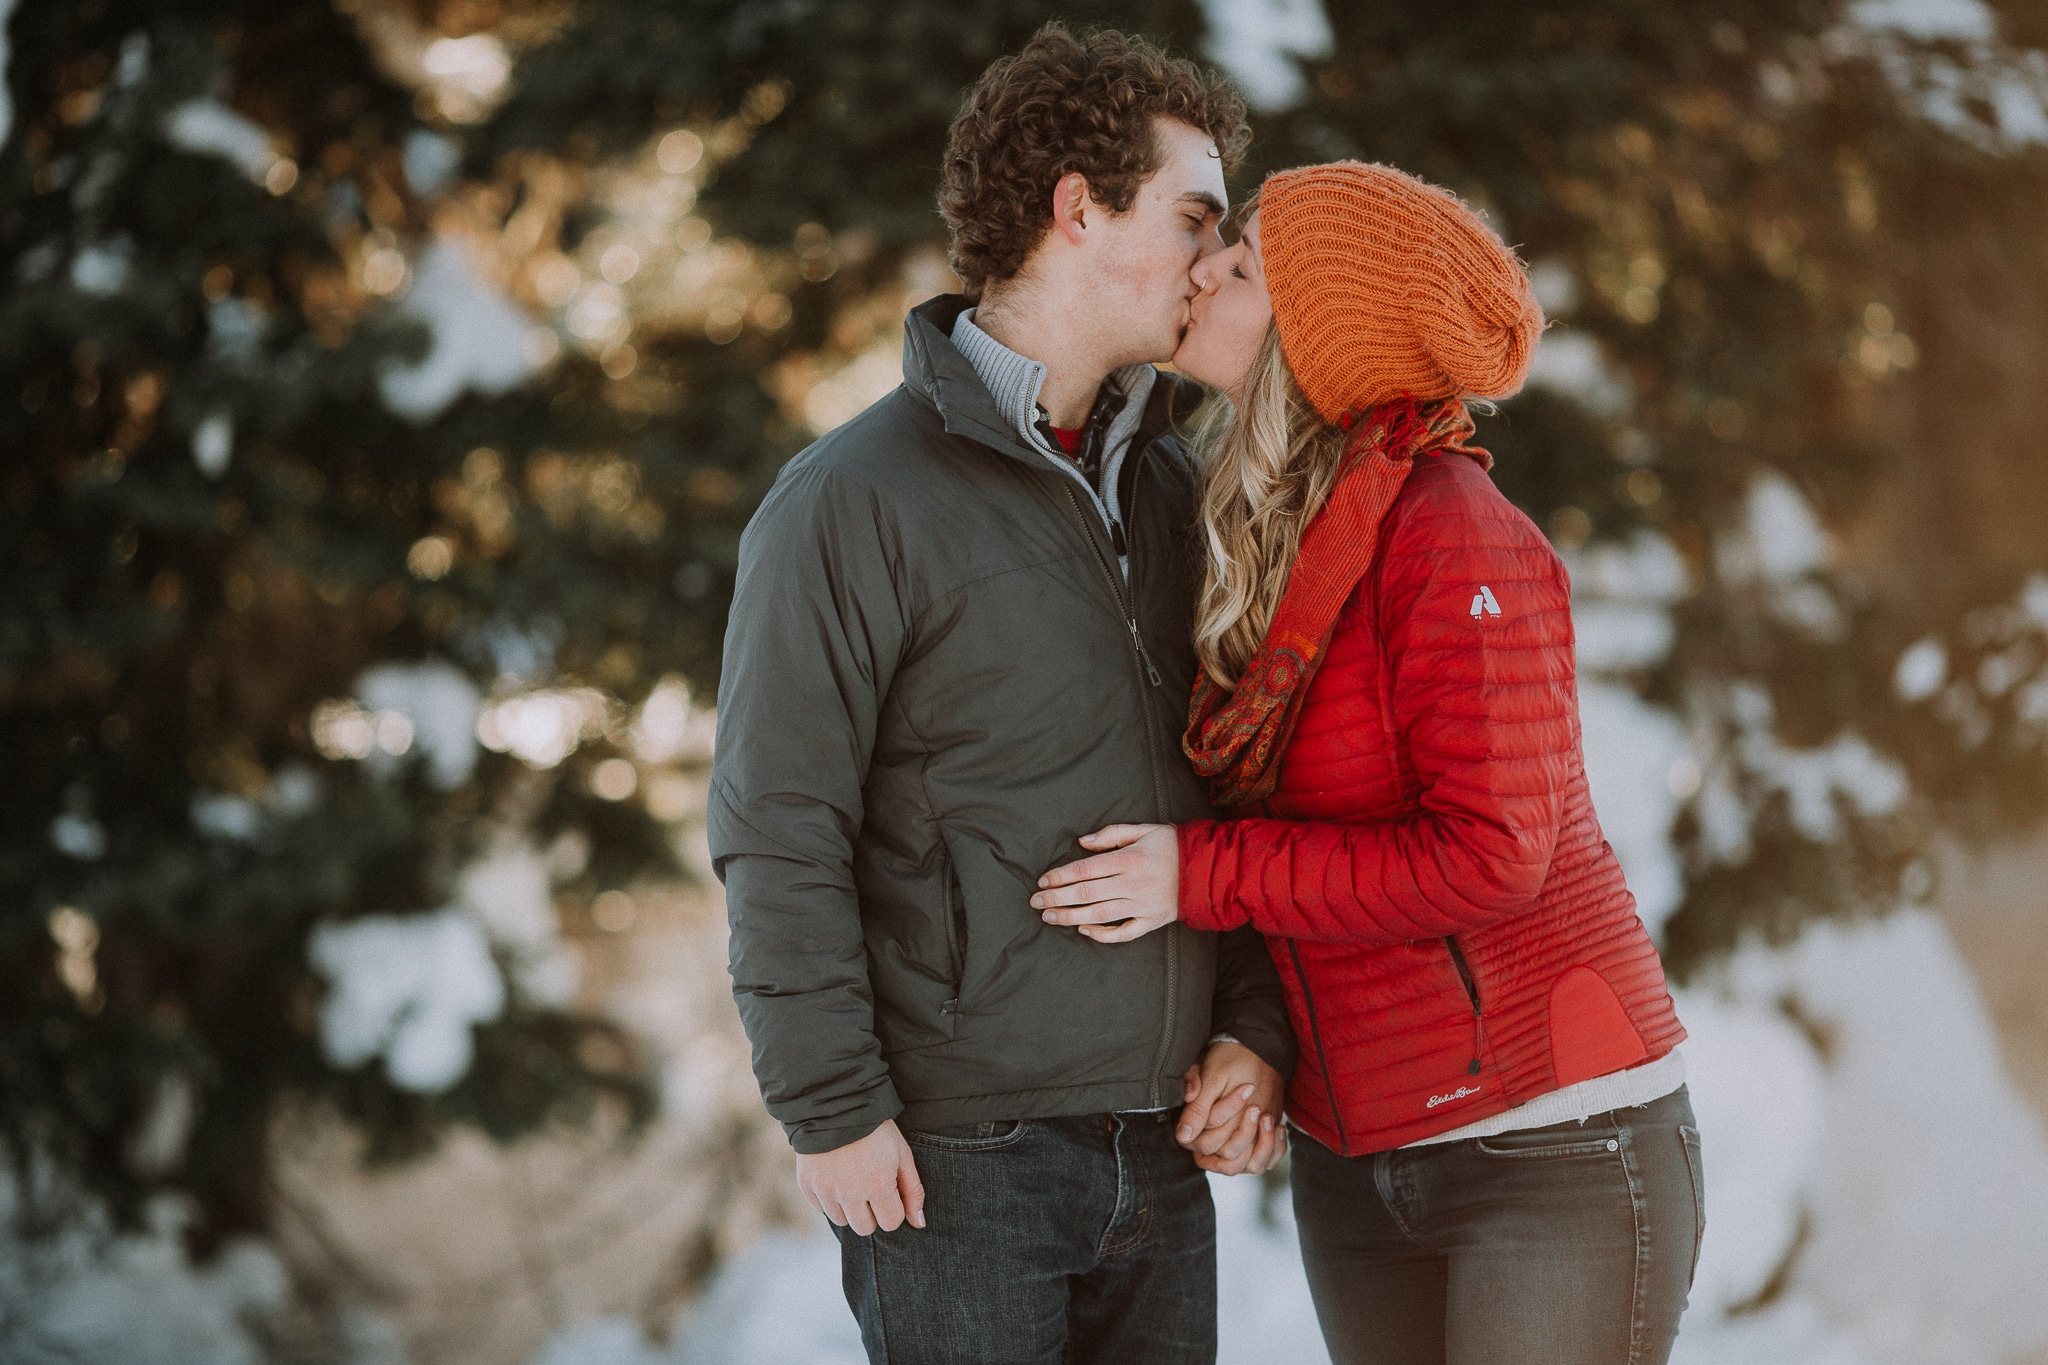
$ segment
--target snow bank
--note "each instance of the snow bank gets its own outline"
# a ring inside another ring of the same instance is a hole
[[[1906,911],[1862,924],[1818,923],[1786,952],[1748,948],[1729,965],[1728,980],[1744,999],[1791,998],[1824,1042],[1827,1060],[1821,1152],[1807,1181],[1812,1233],[1794,1268],[1794,1289],[1809,1294],[1881,1365],[1997,1365],[2048,1343],[2048,1298],[2040,1293],[2040,1269],[2048,1263],[2048,1137],[2001,1067],[1998,1039],[1974,980],[1939,919],[1924,911]]]
[[[273,1253],[259,1243],[241,1240],[229,1246],[208,1266],[196,1269],[186,1260],[180,1239],[187,1217],[176,1199],[162,1198],[151,1209],[146,1232],[110,1236],[103,1215],[93,1209],[53,1236],[24,1242],[16,1236],[16,1220],[22,1215],[12,1178],[0,1171],[0,1357],[11,1361],[74,1360],[124,1365],[262,1365],[269,1358],[248,1330],[248,1317],[282,1308],[289,1292],[286,1272]]]
[[[1706,1182],[1707,1226],[1690,1300],[1689,1324],[1718,1319],[1758,1298],[1798,1246],[1808,1183],[1820,1154],[1827,1078],[1812,1044],[1772,1000],[1736,1000],[1710,990],[1676,992],[1678,1009],[1690,1036],[1684,1045],[1689,1089],[1701,1133]]]

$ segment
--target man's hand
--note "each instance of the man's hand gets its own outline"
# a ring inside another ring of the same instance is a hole
[[[1078,927],[1080,933],[1099,942],[1122,944],[1178,919],[1179,848],[1174,825],[1123,825],[1108,826],[1079,839],[1084,848],[1104,851],[1051,870],[1039,879],[1039,892],[1030,899],[1048,924]]]
[[[925,1228],[924,1192],[910,1148],[892,1119],[858,1141],[821,1154],[798,1154],[798,1184],[807,1202],[838,1226],[846,1226],[865,1237],[878,1230],[894,1231],[907,1220],[914,1228]]]
[[[1200,1064],[1185,1073],[1185,1106],[1176,1127],[1176,1140],[1195,1153],[1196,1164],[1206,1171],[1227,1175],[1263,1173],[1277,1162],[1286,1149],[1285,1128],[1280,1122],[1284,1083],[1280,1073],[1239,1042],[1219,1041],[1208,1048]]]

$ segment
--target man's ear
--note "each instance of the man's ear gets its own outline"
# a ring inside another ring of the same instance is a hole
[[[1053,195],[1053,224],[1074,245],[1079,246],[1088,224],[1088,217],[1095,209],[1086,178],[1081,172],[1070,172],[1056,184]]]

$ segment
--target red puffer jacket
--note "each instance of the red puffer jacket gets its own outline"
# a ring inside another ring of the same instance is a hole
[[[1303,1056],[1287,1094],[1291,1120],[1328,1147],[1349,1156],[1390,1149],[1470,1123],[1558,1088],[1664,1056],[1683,1038],[1658,957],[1593,812],[1583,765],[1566,571],[1544,538],[1465,455],[1421,456],[1381,527],[1378,559],[1344,608],[1288,743],[1275,795],[1243,818],[1181,825],[1181,916],[1193,927],[1224,931],[1249,921],[1264,931],[1284,983]]]

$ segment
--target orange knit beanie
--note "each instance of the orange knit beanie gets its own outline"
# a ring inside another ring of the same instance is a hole
[[[1498,236],[1454,196],[1391,167],[1346,161],[1276,172],[1263,182],[1258,212],[1261,253],[1283,350],[1300,388],[1328,422],[1404,395],[1420,400],[1469,397],[1504,398],[1520,390],[1545,321],[1520,264]]]

